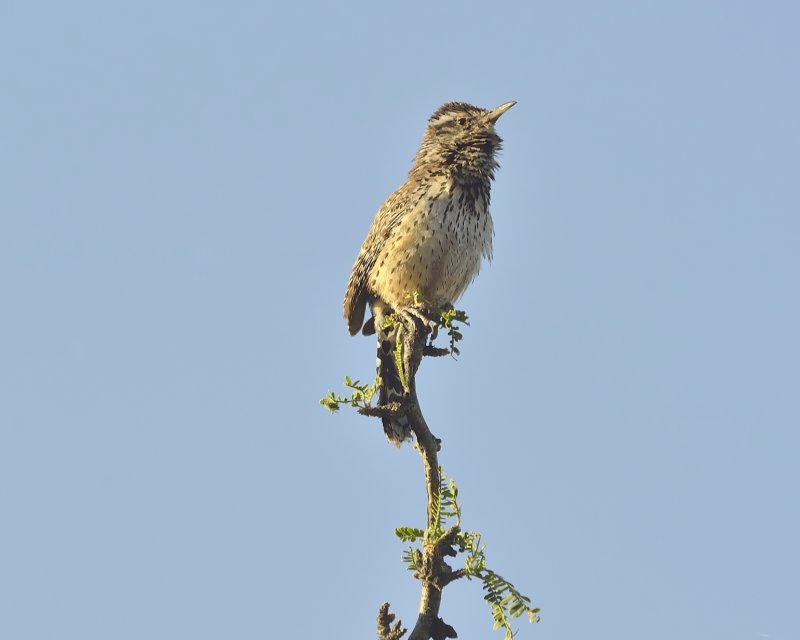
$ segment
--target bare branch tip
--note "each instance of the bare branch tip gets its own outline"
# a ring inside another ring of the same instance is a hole
[[[407,630],[403,628],[400,619],[392,627],[391,623],[395,620],[396,616],[389,611],[389,602],[383,602],[379,609],[377,620],[377,624],[378,640],[399,640],[405,634]]]

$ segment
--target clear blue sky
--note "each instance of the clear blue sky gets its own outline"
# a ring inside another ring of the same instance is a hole
[[[420,465],[414,450],[387,446],[378,424],[348,413],[330,417],[316,402],[345,376],[372,376],[374,343],[347,335],[340,304],[350,267],[377,207],[404,179],[429,114],[447,99],[488,106],[518,100],[498,125],[506,144],[493,194],[495,257],[460,303],[472,316],[460,358],[426,362],[419,381],[423,409],[444,444],[441,461],[461,487],[466,528],[483,531],[490,563],[542,606],[543,622],[519,633],[528,639],[785,640],[800,638],[800,508],[800,285],[800,48],[797,3],[727,1],[494,3],[26,2],[6,0],[0,6],[0,507],[0,637],[10,639],[371,638],[378,605],[386,598],[408,624],[414,621],[419,588],[402,566],[393,527],[424,522]],[[446,591],[442,613],[463,638],[496,638],[477,583],[457,583]]]

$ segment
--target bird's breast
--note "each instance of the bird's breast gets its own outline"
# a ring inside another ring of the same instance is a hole
[[[408,305],[411,294],[419,293],[424,301],[437,307],[455,302],[479,272],[483,256],[491,259],[493,228],[489,207],[489,188],[464,187],[443,181],[431,184],[419,192],[388,238],[374,268],[370,281],[370,289],[393,307]]]

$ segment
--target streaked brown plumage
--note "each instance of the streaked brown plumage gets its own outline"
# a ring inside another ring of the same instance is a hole
[[[372,321],[364,325],[366,305],[370,304],[379,336],[379,373],[383,382],[380,395],[382,404],[403,393],[391,355],[393,332],[381,330],[384,315],[411,306],[413,296],[429,311],[435,314],[455,303],[479,272],[483,256],[491,260],[493,228],[489,207],[491,182],[497,165],[495,155],[502,145],[494,127],[497,119],[516,103],[508,102],[490,111],[460,102],[449,102],[438,109],[431,117],[406,182],[388,198],[376,215],[352,269],[344,300],[344,313],[351,336],[363,328],[365,333],[372,333]],[[383,425],[390,440],[398,444],[409,435],[405,426],[387,418]]]

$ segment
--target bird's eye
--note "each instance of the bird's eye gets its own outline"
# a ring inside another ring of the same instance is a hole
[[[457,121],[460,126],[465,127],[467,124],[467,118],[462,116]]]

